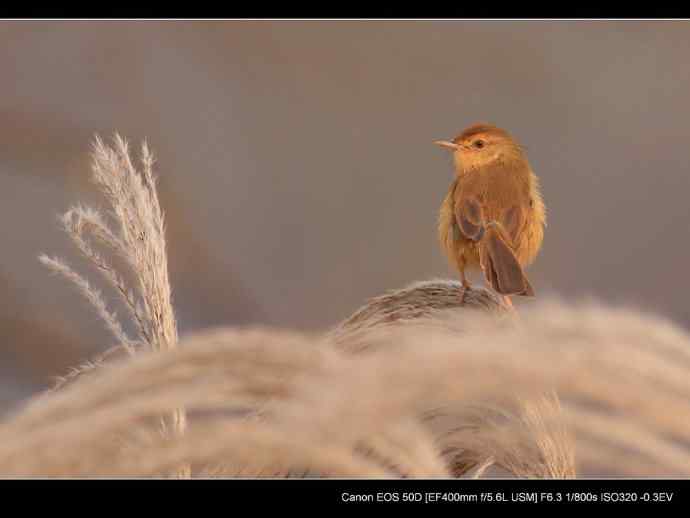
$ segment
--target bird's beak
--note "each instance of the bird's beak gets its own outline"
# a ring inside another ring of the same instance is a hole
[[[434,142],[435,144],[440,146],[450,148],[455,150],[459,149],[460,146],[452,142],[443,140],[438,140]]]

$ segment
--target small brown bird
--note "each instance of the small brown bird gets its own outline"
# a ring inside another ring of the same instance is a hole
[[[453,265],[458,268],[465,291],[471,288],[465,274],[466,268],[481,268],[489,285],[503,297],[508,306],[513,306],[508,297],[512,295],[533,296],[534,292],[523,269],[534,260],[542,244],[546,216],[538,179],[528,163],[524,149],[506,131],[489,124],[474,124],[451,141],[436,141],[435,143],[453,150],[455,177],[440,209],[438,232],[441,245]]]

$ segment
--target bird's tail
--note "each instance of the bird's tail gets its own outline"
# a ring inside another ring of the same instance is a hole
[[[486,225],[486,230],[479,243],[480,264],[488,282],[497,293],[504,295],[534,296],[534,292],[522,267],[516,257],[501,227],[495,221]]]

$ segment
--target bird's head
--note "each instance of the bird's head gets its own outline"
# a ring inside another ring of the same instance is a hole
[[[490,164],[499,159],[507,160],[512,159],[524,159],[524,148],[517,143],[508,132],[493,125],[481,123],[472,125],[450,141],[440,140],[434,143],[452,150],[457,171],[477,169]]]

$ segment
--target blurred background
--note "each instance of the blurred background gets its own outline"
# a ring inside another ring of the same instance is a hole
[[[48,272],[36,259],[41,251],[62,256],[98,285],[99,276],[80,261],[55,219],[74,203],[102,204],[90,183],[89,154],[93,136],[120,132],[134,145],[146,138],[156,155],[162,204],[167,213],[171,278],[182,334],[212,325],[262,323],[301,329],[324,329],[345,317],[368,298],[421,279],[454,276],[436,242],[436,214],[452,178],[451,157],[431,141],[453,136],[470,123],[487,121],[508,129],[526,146],[533,167],[541,179],[549,217],[544,246],[529,275],[539,297],[594,298],[664,314],[685,327],[690,327],[688,266],[690,262],[689,196],[690,78],[690,23],[681,21],[434,21],[0,21],[0,244],[0,412],[50,384],[53,377],[114,344],[90,308],[66,282]]]

